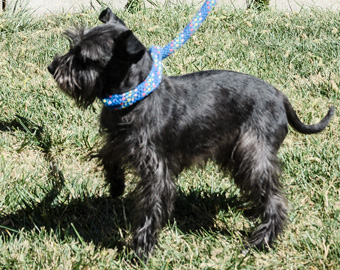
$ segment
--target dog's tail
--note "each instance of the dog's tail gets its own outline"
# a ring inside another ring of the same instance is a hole
[[[289,124],[296,130],[301,133],[307,134],[311,134],[318,133],[325,129],[326,127],[329,123],[333,116],[335,112],[335,110],[334,106],[331,106],[327,114],[319,123],[312,125],[307,125],[301,122],[292,106],[287,98],[288,97],[283,96],[283,102],[285,107],[288,120]]]

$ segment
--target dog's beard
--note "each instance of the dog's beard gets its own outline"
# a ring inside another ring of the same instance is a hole
[[[99,79],[99,72],[95,69],[89,67],[91,66],[84,63],[80,63],[73,54],[58,60],[59,62],[56,68],[54,73],[54,77],[59,86],[62,90],[64,92],[75,100],[78,106],[86,108],[87,107],[94,102],[95,98],[101,96],[101,90]]]

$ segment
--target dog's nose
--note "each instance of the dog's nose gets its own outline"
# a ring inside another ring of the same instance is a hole
[[[48,70],[53,76],[55,72],[55,67],[54,67],[53,63],[48,66]]]

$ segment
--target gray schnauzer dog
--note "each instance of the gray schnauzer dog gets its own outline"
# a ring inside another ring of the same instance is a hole
[[[286,96],[268,83],[250,75],[224,70],[213,70],[172,77],[164,76],[158,88],[144,99],[123,110],[113,110],[107,107],[103,107],[100,118],[101,131],[106,135],[105,144],[97,155],[103,167],[106,181],[110,184],[111,195],[115,197],[124,193],[124,171],[127,167],[133,168],[141,179],[136,188],[133,231],[133,247],[138,257],[147,258],[157,243],[158,234],[173,212],[176,192],[175,180],[182,170],[198,163],[203,164],[209,159],[214,160],[222,169],[231,173],[244,198],[260,223],[247,242],[247,246],[264,249],[272,245],[274,240],[282,231],[287,218],[287,202],[279,182],[280,166],[277,156],[278,150],[288,132],[288,123],[300,133],[309,134],[321,132],[328,124],[334,114],[334,107],[330,108],[327,115],[316,125],[305,125],[300,121]],[[153,64],[151,56],[146,48],[110,9],[105,9],[98,18],[104,23],[90,29],[80,29],[65,32],[71,43],[70,51],[62,56],[56,56],[48,68],[61,89],[75,100],[79,106],[86,107],[96,100],[112,94],[120,94],[133,89],[146,78]]]

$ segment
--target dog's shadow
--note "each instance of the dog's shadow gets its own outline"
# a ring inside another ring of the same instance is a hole
[[[121,198],[114,199],[108,196],[100,197],[86,197],[75,199],[62,203],[58,202],[58,195],[61,188],[56,186],[49,192],[41,202],[37,204],[24,202],[27,205],[23,208],[7,215],[0,214],[0,230],[4,240],[15,232],[22,231],[40,230],[43,229],[52,232],[61,240],[67,239],[71,237],[80,241],[91,242],[98,247],[111,248],[117,248],[121,252],[124,247],[130,245],[127,241],[133,217],[132,197],[128,194]],[[228,198],[223,194],[202,194],[202,192],[193,191],[186,194],[180,191],[178,195],[173,219],[169,222],[175,222],[178,229],[183,233],[199,233],[202,231],[218,231],[223,234],[228,234],[227,230],[214,226],[216,213],[222,209],[226,211],[231,207],[235,207],[234,198]]]
[[[49,153],[49,144],[44,143],[44,154],[50,165],[49,179],[53,187],[46,191],[45,197],[39,202],[23,200],[18,202],[23,207],[15,212],[7,214],[0,213],[0,231],[4,241],[19,231],[46,230],[55,233],[60,240],[71,237],[80,241],[91,242],[99,247],[123,249],[127,244],[128,236],[133,218],[133,193],[127,194],[121,198],[84,196],[80,198],[66,201],[60,200],[58,196],[63,188],[65,180],[63,175]],[[227,211],[231,208],[238,209],[241,204],[236,195],[230,195],[223,193],[213,193],[197,189],[186,192],[179,189],[173,218],[170,222],[175,222],[178,229],[184,233],[194,233],[202,231],[218,231],[224,234],[228,234],[226,229],[215,226],[216,214],[221,210]],[[10,122],[0,122],[0,131],[7,131],[17,129],[32,133],[39,139],[46,136],[41,127],[33,124],[25,118],[20,117]]]

